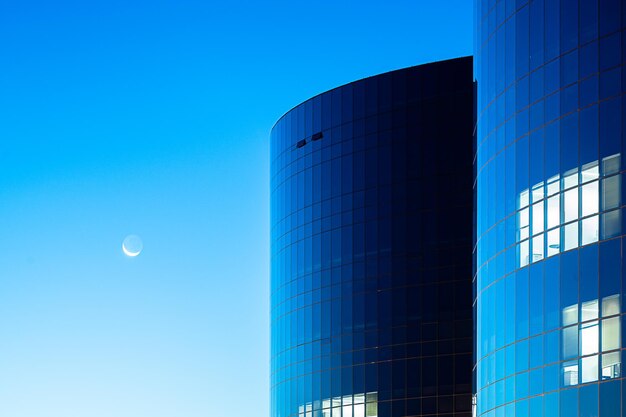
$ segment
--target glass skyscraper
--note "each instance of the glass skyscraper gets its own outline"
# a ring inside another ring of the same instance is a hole
[[[553,417],[616,417],[625,415],[622,362],[625,274],[622,254],[624,245],[622,176],[624,169],[624,124],[626,73],[623,69],[626,14],[626,0],[476,0],[475,5],[475,77],[477,84],[476,182],[475,311],[476,318],[475,411],[478,416]]]
[[[471,58],[461,58],[391,72],[348,84],[317,96],[293,108],[276,123],[271,134],[271,417],[335,417],[448,416],[467,417],[471,415],[472,338],[473,154],[473,87]]]

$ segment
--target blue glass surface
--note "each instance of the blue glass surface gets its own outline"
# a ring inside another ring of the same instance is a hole
[[[471,58],[462,58],[387,73],[348,84],[315,97],[289,111],[275,125],[271,134],[271,415],[275,417],[384,417],[412,415],[444,415],[464,417],[471,416],[472,320],[471,294],[473,85]]]
[[[622,173],[624,169],[625,142],[623,77],[626,0],[476,0],[474,73],[477,86],[477,110],[475,176],[476,213],[475,284],[476,344],[474,402],[477,416],[610,416],[623,415],[622,361],[623,283],[626,278],[622,256],[624,242]],[[492,395],[501,385],[516,387],[503,396]]]

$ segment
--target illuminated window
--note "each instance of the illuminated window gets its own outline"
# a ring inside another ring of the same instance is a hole
[[[620,348],[620,317],[613,317],[615,318],[606,319],[602,320],[602,351],[607,351]]]
[[[550,229],[559,225],[560,223],[560,195],[558,194],[547,199],[547,228]]]
[[[544,228],[544,203],[542,200],[541,202],[535,203],[532,207],[532,214],[533,218],[532,221],[532,235],[543,232]]]
[[[529,209],[525,208],[518,213],[518,228],[519,232],[518,241],[524,240],[529,237]]]
[[[564,229],[563,244],[563,250],[566,251],[578,247],[578,224],[579,223],[575,222],[564,226],[563,231]]]
[[[606,178],[602,181],[603,186],[602,197],[602,206],[603,210],[608,210],[619,207],[620,203],[620,180],[621,176],[618,175]]]
[[[563,326],[565,326],[579,322],[578,321],[578,304],[575,304],[570,306],[563,308],[562,313],[562,321]]]
[[[602,354],[602,373],[601,377],[603,380],[617,378],[621,377],[621,363],[620,352],[611,352],[613,353]]]
[[[593,382],[598,380],[598,354],[590,357],[585,357],[581,359],[581,383]]]
[[[522,267],[559,253],[621,234],[621,175],[615,175],[600,179],[600,167],[597,161],[583,166],[581,170],[574,169],[567,172],[561,177],[557,175],[552,177],[545,182],[540,182],[518,194],[518,211],[516,215],[517,227],[517,240],[520,244],[517,249],[518,266]],[[620,154],[602,159],[603,175],[611,175],[619,171]],[[533,242],[526,242],[530,237]],[[544,232],[546,236],[538,236]]]
[[[559,192],[560,190],[560,186],[559,175],[552,177],[547,181],[547,196],[550,196],[555,194]]]
[[[529,191],[527,190],[525,190],[520,193],[519,198],[518,208],[520,209],[528,206],[529,202]]]
[[[532,199],[533,203],[538,201],[544,198],[544,189],[543,182],[537,184],[532,187]]]
[[[533,253],[532,262],[536,262],[542,260],[544,257],[544,236],[545,235],[541,234],[537,236],[535,236],[532,240],[532,249]]]
[[[603,214],[602,217],[603,238],[605,239],[619,235],[621,232],[621,210],[617,209]]]
[[[563,194],[564,201],[563,204],[563,222],[567,223],[567,222],[578,219],[578,189],[571,189]]]
[[[581,187],[582,192],[581,197],[582,213],[582,217],[598,213],[599,209],[599,185],[598,181],[594,181]]]
[[[620,312],[620,298],[618,294],[609,296],[602,298],[602,316],[605,317],[621,313]]]
[[[585,245],[591,243],[599,241],[599,218],[597,215],[589,218],[583,219],[581,223],[581,245]]]
[[[620,154],[617,154],[603,158],[603,174],[608,175],[619,172],[620,168]]]
[[[567,172],[563,175],[563,189],[567,189],[578,185],[578,171],[579,170],[575,169]]]
[[[578,385],[578,361],[571,361],[569,362],[565,362],[562,364],[563,376],[563,386],[567,387],[568,386]]]
[[[567,359],[572,358],[578,356],[578,326],[573,326],[562,329],[562,348],[563,358]]]
[[[599,178],[599,169],[598,162],[596,161],[591,163],[584,165],[581,171],[581,183],[585,183]]]
[[[599,331],[599,324],[596,320],[595,322],[583,324],[580,327],[580,355],[586,355],[598,353]]]
[[[547,257],[549,257],[559,253],[560,247],[560,230],[558,229],[547,232]]]
[[[519,247],[519,254],[518,258],[520,261],[520,267],[523,267],[529,264],[529,241],[527,240],[525,241],[520,243],[518,247]]]
[[[581,308],[581,321],[586,321],[590,320],[597,319],[599,314],[598,299],[587,301],[582,303]]]

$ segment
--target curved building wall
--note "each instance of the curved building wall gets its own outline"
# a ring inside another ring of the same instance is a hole
[[[346,85],[314,97],[291,110],[278,121],[271,133],[271,416],[276,417],[349,417],[441,415],[468,417],[471,409],[472,327],[471,293],[473,112],[472,58],[463,58],[386,73]]]
[[[623,248],[624,244],[622,178],[624,167],[624,54],[626,2],[618,0],[476,0],[476,46],[475,77],[477,82],[476,195],[476,269],[475,273],[476,353],[475,382],[477,416],[590,416],[613,417],[624,415],[622,402],[623,292]]]

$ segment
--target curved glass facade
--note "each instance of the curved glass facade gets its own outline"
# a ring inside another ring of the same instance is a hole
[[[354,417],[440,415],[469,417],[471,412],[472,330],[471,284],[472,270],[473,92],[471,58],[462,58],[390,72],[348,84],[317,96],[292,109],[277,122],[271,133],[271,416],[275,417]]]
[[[475,412],[478,416],[553,417],[583,416],[618,417],[626,414],[622,382],[624,264],[622,258],[624,231],[622,224],[624,153],[623,113],[626,108],[623,76],[626,0],[476,0],[475,76],[477,83],[476,184],[475,308],[476,320]]]

